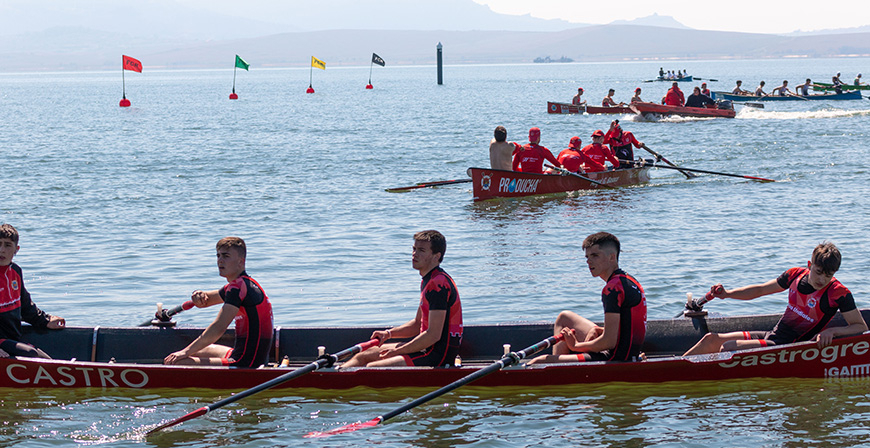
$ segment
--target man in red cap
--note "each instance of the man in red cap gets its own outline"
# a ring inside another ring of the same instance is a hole
[[[612,122],[609,130],[605,136],[604,143],[610,145],[610,149],[614,156],[620,161],[619,168],[623,168],[632,167],[631,163],[621,161],[632,161],[634,157],[632,145],[637,148],[641,148],[644,144],[636,139],[631,132],[623,131],[617,119]]]
[[[605,163],[606,160],[611,162],[611,164],[615,167],[619,166],[619,161],[614,156],[608,148],[603,145],[605,135],[603,131],[599,129],[592,134],[593,143],[583,148],[582,152],[597,163],[602,168],[597,170],[593,169],[587,169],[586,172],[604,171]]]
[[[539,145],[541,132],[540,128],[534,127],[529,130],[529,139],[530,143],[520,148],[517,148],[513,153],[513,158],[512,167],[513,171],[543,174],[543,164],[545,159],[555,165],[562,166],[547,148]]]
[[[579,136],[572,137],[568,148],[561,151],[557,158],[564,168],[572,172],[581,173],[588,171],[603,171],[607,168],[604,165],[597,162],[582,152],[581,148],[582,142]]]
[[[581,99],[584,92],[584,88],[578,88],[578,92],[572,99],[572,103],[573,105],[584,106],[586,105],[586,101]]]
[[[673,82],[672,86],[667,92],[663,100],[663,104],[674,106],[682,106],[685,102],[685,98],[683,93],[678,86],[678,82]]]

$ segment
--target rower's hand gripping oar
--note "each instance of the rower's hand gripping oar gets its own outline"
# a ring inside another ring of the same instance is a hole
[[[194,304],[192,300],[188,300],[182,304],[175,307],[169,310],[162,309],[162,306],[159,305],[160,309],[156,312],[154,318],[148,320],[138,325],[139,327],[150,326],[155,319],[162,322],[169,322],[171,319],[171,317],[183,311],[189,310],[193,308]]]
[[[698,169],[682,167],[678,168],[654,163],[649,163],[649,161],[641,161],[648,166],[652,166],[657,168],[670,169],[693,172],[717,175],[741,178],[765,182],[774,182],[776,180],[759,177],[735,174],[720,172]],[[636,161],[618,159],[621,161],[619,162],[635,163]]]
[[[600,182],[594,180],[576,173],[570,171],[564,168],[560,167],[556,167],[549,164],[545,164],[546,167],[555,170],[564,175],[570,175],[581,179],[600,186],[610,189],[614,189],[616,188],[604,183]]]
[[[707,292],[703,298],[699,299],[693,299],[692,293],[687,293],[687,301],[685,305],[685,309],[673,318],[677,318],[693,314],[698,315],[701,313],[706,314],[703,310],[703,306],[715,298],[713,295],[712,290]],[[717,292],[725,289],[720,286]]]
[[[321,368],[329,367],[339,360],[376,346],[381,344],[380,339],[372,339],[366,342],[358,344],[334,354],[325,354],[313,362],[249,389],[204,407],[200,408],[174,420],[168,422],[148,431],[146,435],[152,434],[161,430],[181,423],[206,414],[210,411],[217,409],[259,392],[276,386]]]
[[[681,168],[674,164],[665,158],[655,151],[650,148],[645,144],[640,146],[655,156],[656,160],[660,160],[671,166],[677,168]],[[679,171],[689,179],[696,177],[695,175],[685,171],[681,170]]]
[[[326,432],[310,432],[304,438],[323,437],[355,431],[359,429],[377,426],[379,424],[406,411],[432,400],[444,394],[499,370],[505,367],[517,364],[521,360],[540,351],[551,347],[565,338],[560,334],[548,338],[536,344],[517,352],[512,352],[504,356],[498,361],[488,366],[462,378],[442,388],[425,395],[390,412],[366,422],[358,422],[340,427]]]

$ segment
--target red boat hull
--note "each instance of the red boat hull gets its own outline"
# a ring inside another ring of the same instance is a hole
[[[586,113],[589,114],[635,114],[636,112],[627,106],[620,107],[620,106],[613,107],[593,106],[586,106]]]
[[[707,118],[711,117],[732,118],[736,117],[736,111],[732,109],[699,108],[693,107],[672,106],[653,103],[641,102],[634,103],[630,106],[633,111],[638,114],[645,115],[653,114],[666,116],[671,115],[677,115],[687,117],[703,117]]]
[[[744,378],[793,378],[870,377],[870,335],[864,334],[835,340],[832,345],[820,349],[815,342],[769,347],[739,352],[730,352],[688,357],[671,356],[636,362],[595,362],[511,367],[484,377],[472,384],[485,387],[519,386],[532,387],[614,382],[650,382],[720,380]],[[247,389],[289,372],[290,368],[270,368],[251,370],[220,367],[193,367],[134,364],[79,362],[22,358],[18,359],[0,359],[0,387],[21,388],[77,388],[92,387],[108,389],[182,388]],[[434,388],[443,386],[461,378],[488,364],[455,368],[362,368],[337,371],[333,369],[316,371],[277,386],[283,388],[345,389],[357,387],[383,388],[410,387]]]
[[[569,175],[524,173],[511,171],[477,168],[468,168],[468,174],[472,179],[474,201],[479,201],[498,198],[508,198],[568,192],[583,190],[592,190],[605,188],[594,183]],[[649,181],[649,167],[614,170],[584,174],[583,176],[598,182],[614,187],[631,185]]]
[[[583,113],[585,108],[584,106],[573,105],[569,103],[547,102],[547,109],[548,113],[555,114],[576,114]]]

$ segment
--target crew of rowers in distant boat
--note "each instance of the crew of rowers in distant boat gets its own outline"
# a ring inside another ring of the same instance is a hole
[[[664,80],[676,80],[685,78],[690,77],[685,69],[681,71],[679,69],[675,72],[670,70],[665,72],[661,66],[659,72],[659,78],[657,79]]]
[[[711,98],[711,93],[706,82],[702,83],[700,87],[694,87],[692,95],[686,97],[675,81],[665,95],[661,100],[661,104],[680,107],[715,108],[720,107],[719,103]],[[622,102],[618,102],[612,97],[615,93],[615,89],[609,89],[608,93],[603,99],[601,103],[601,107],[625,107],[626,103]],[[579,106],[586,106],[586,101],[581,98],[584,92],[583,88],[578,88],[578,92],[572,99],[572,104]],[[629,104],[644,102],[641,98],[642,89],[638,86],[634,92],[634,96],[631,97]]]
[[[591,134],[592,143],[583,147],[580,136],[571,137],[567,148],[563,150],[555,157],[548,148],[541,145],[541,130],[537,126],[529,130],[529,143],[524,145],[507,141],[507,131],[502,125],[496,128],[490,146],[490,161],[493,169],[542,174],[552,172],[544,169],[544,162],[549,162],[556,167],[578,174],[605,171],[607,161],[611,164],[613,169],[631,167],[634,156],[633,147],[641,148],[644,144],[636,139],[632,133],[622,129],[619,120],[614,120],[606,133],[599,128]]]
[[[815,88],[819,90],[833,90],[838,94],[842,94],[844,90],[851,86],[854,87],[866,86],[867,84],[862,81],[862,74],[858,73],[854,80],[852,85],[846,84],[840,79],[841,73],[837,73],[832,79],[830,85],[817,84],[812,82],[811,78],[806,78],[805,82],[795,87],[795,92],[789,89],[787,80],[783,80],[781,85],[771,90],[769,93],[764,91],[765,85],[765,81],[761,80],[755,92],[743,89],[741,80],[737,80],[735,88],[730,93],[734,95],[763,97],[772,96],[810,96],[810,89]]]

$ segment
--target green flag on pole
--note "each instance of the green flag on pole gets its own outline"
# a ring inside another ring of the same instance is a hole
[[[248,71],[249,67],[249,64],[244,61],[240,56],[236,55],[235,66],[235,67],[243,69],[247,71]]]

